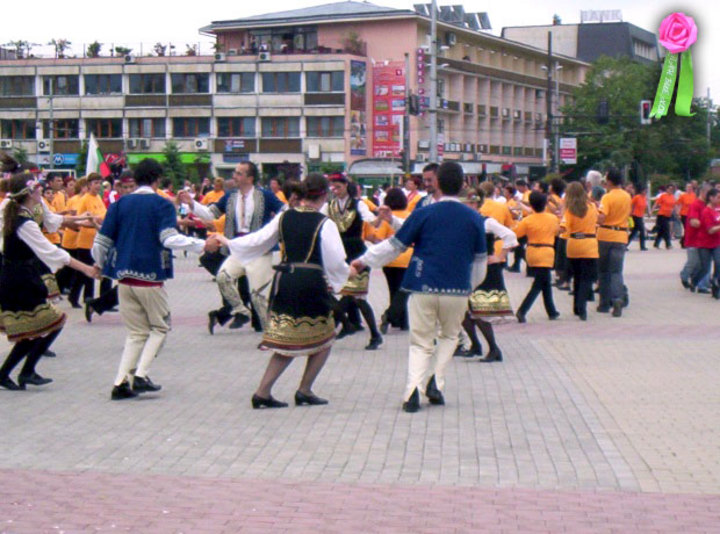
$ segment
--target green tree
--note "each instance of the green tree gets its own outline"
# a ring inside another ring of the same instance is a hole
[[[33,45],[29,41],[23,40],[16,40],[12,41],[2,46],[7,46],[15,49],[16,59],[22,59],[31,57],[30,51]]]
[[[100,56],[100,53],[102,45],[101,42],[100,44],[97,40],[87,46],[87,57],[92,58],[96,58]]]
[[[172,179],[173,183],[177,187],[182,187],[187,176],[187,170],[181,161],[179,146],[174,140],[168,140],[163,149],[163,155],[165,156],[164,169],[166,176]]]
[[[115,46],[114,49],[115,54],[119,56],[123,56],[131,54],[132,50],[133,49],[125,47],[119,46]]]
[[[707,168],[710,150],[705,134],[707,110],[700,101],[694,101],[693,110],[697,113],[692,117],[677,117],[673,112],[649,125],[640,125],[640,101],[653,99],[660,75],[660,65],[643,65],[624,58],[601,57],[590,68],[582,85],[574,92],[572,104],[562,109],[566,119],[560,127],[562,136],[576,136],[578,140],[578,155],[577,176],[590,168],[605,168],[611,165],[632,170],[631,178],[644,181],[649,175],[656,173],[687,179],[701,176]],[[609,116],[606,124],[598,123],[598,109],[602,101],[608,102]]]
[[[61,59],[65,57],[65,53],[72,43],[68,40],[63,38],[59,39],[53,38],[47,45],[52,45],[55,49],[55,58]]]
[[[81,144],[80,150],[78,155],[77,164],[75,168],[76,174],[79,176],[85,176],[87,173],[86,165],[89,145],[89,141],[86,139],[84,139]]]
[[[28,164],[28,153],[26,149],[21,147],[17,147],[13,149],[13,153],[12,157],[21,165],[24,167],[27,162]]]
[[[167,49],[167,45],[164,45],[160,42],[158,42],[154,45],[153,50],[158,57],[164,57],[166,54]]]

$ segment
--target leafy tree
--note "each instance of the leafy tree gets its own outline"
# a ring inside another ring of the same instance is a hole
[[[18,163],[24,167],[28,160],[28,153],[26,149],[21,147],[17,147],[13,149],[13,157]]]
[[[120,55],[118,56],[123,56],[131,54],[132,50],[133,49],[121,46],[115,46],[114,49],[115,54]]]
[[[705,128],[708,109],[699,101],[694,101],[693,110],[697,113],[692,117],[677,117],[672,111],[666,116],[646,126],[640,124],[640,100],[653,98],[660,75],[660,65],[643,65],[626,58],[600,57],[589,70],[583,84],[574,92],[572,104],[564,108],[565,121],[560,127],[562,136],[576,136],[578,140],[578,163],[573,174],[579,176],[590,168],[605,168],[611,165],[630,169],[633,180],[642,180],[655,173],[672,175],[676,178],[690,179],[701,176],[707,168],[711,151],[705,135]],[[602,100],[609,105],[609,115],[606,124],[598,122],[598,110]]]
[[[158,42],[154,45],[153,50],[158,57],[162,57],[166,55],[167,45],[164,45],[160,42]]]
[[[99,43],[97,40],[87,46],[87,56],[90,58],[96,58],[100,56],[100,53],[102,45],[103,44]]]
[[[197,56],[197,45],[192,45],[186,44],[186,50],[185,55],[188,56]]]
[[[22,59],[31,57],[30,51],[33,45],[29,41],[23,40],[17,40],[11,41],[3,46],[7,46],[15,49],[16,59]]]
[[[165,175],[173,180],[173,184],[177,187],[182,187],[187,176],[187,170],[181,161],[179,146],[175,141],[169,139],[162,150],[166,160],[164,164]]]
[[[81,144],[80,150],[78,155],[77,164],[75,168],[76,172],[78,176],[85,176],[87,173],[86,165],[89,146],[89,139],[84,139]]]
[[[55,49],[55,58],[60,59],[65,58],[65,51],[69,48],[72,43],[68,40],[63,38],[64,39],[57,39],[53,38],[48,44],[53,46]]]

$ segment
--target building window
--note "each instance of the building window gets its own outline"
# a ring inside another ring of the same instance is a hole
[[[122,93],[122,74],[93,74],[93,75],[84,75],[85,87],[85,95],[91,95],[118,94]]]
[[[264,117],[262,120],[262,137],[267,138],[295,138],[299,137],[299,117]]]
[[[173,118],[173,133],[174,137],[206,137],[210,135],[210,119],[201,117],[190,117],[186,118]]]
[[[164,138],[166,135],[165,118],[143,118],[141,119],[129,119],[129,137],[134,138],[140,137],[147,138]]]
[[[36,123],[32,120],[17,120],[4,120],[0,121],[0,137],[7,139],[15,139],[19,140],[28,139],[35,139],[36,133]]]
[[[209,93],[209,74],[205,73],[176,73],[171,74],[172,94],[188,94]]]
[[[43,94],[46,96],[56,96],[79,95],[79,77],[76,75],[59,75],[55,76],[43,76]]]
[[[163,94],[166,92],[165,87],[165,74],[159,73],[147,73],[145,74],[131,74],[129,78],[131,94]]]
[[[217,91],[219,93],[251,93],[255,92],[255,74],[250,72],[246,73],[219,73],[216,75]]]
[[[98,138],[122,138],[122,119],[118,118],[111,118],[109,119],[86,119],[86,129],[88,134],[93,133]]]
[[[269,72],[267,73],[262,73],[263,93],[296,93],[300,92],[300,72]]]
[[[79,119],[63,119],[51,122],[45,119],[42,124],[43,128],[43,138],[68,139],[75,139],[79,138]]]
[[[306,92],[344,92],[344,72],[340,71],[335,71],[331,72],[306,72]]]
[[[217,125],[218,137],[224,138],[235,137],[255,137],[256,133],[255,123],[256,123],[255,117],[219,117],[217,120]]]
[[[344,133],[344,117],[340,116],[333,117],[307,117],[307,137],[343,137]]]
[[[0,79],[0,96],[35,96],[35,80],[34,76],[2,76]]]

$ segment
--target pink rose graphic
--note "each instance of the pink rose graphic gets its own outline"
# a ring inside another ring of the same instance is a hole
[[[666,17],[662,22],[659,29],[659,42],[663,46],[671,53],[680,53],[688,50],[690,46],[696,42],[697,38],[697,28],[692,17],[688,16],[683,13],[676,12]]]

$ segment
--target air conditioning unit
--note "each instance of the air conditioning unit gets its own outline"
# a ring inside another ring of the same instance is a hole
[[[419,163],[422,163],[427,161],[427,156],[426,154],[418,153],[416,156],[415,161]]]
[[[227,55],[230,56],[237,56],[238,54],[238,49],[232,48],[230,49],[228,49]]]
[[[510,109],[508,108],[502,108],[502,112],[501,110],[502,116],[504,118],[509,118],[510,114]]]
[[[446,44],[449,46],[453,46],[457,44],[457,37],[455,33],[453,32],[448,32],[446,35]]]
[[[270,62],[271,60],[271,53],[266,51],[263,51],[258,54],[258,61],[261,62]]]
[[[519,120],[521,119],[522,114],[520,110],[514,110],[513,115],[514,119]]]
[[[49,153],[50,151],[50,140],[46,140],[42,139],[44,140],[38,140],[37,143],[37,151],[41,153]]]
[[[429,140],[419,140],[418,143],[418,148],[421,149],[429,149],[430,145],[430,144]]]
[[[8,149],[12,148],[13,144],[12,140],[10,139],[0,139],[0,149]]]
[[[132,64],[136,62],[136,58],[132,55],[131,54],[127,54],[124,56],[124,60],[126,64]]]
[[[125,143],[126,147],[126,149],[131,150],[133,150],[137,149],[138,145],[138,139],[132,138],[128,138]]]
[[[208,139],[206,138],[195,138],[193,144],[194,148],[199,151],[207,151],[208,149]]]
[[[138,140],[140,149],[145,150],[151,149],[150,148],[150,139],[142,138]]]
[[[221,52],[217,52],[219,53],[215,53],[214,58],[215,62],[225,62],[226,60],[226,54]]]

